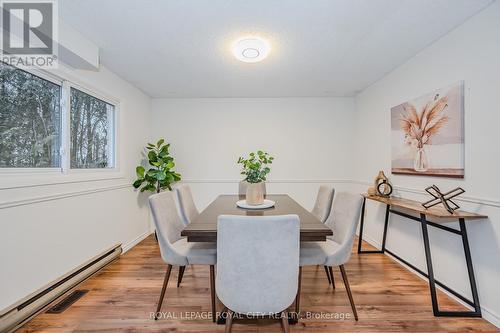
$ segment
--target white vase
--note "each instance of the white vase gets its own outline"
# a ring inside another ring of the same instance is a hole
[[[264,203],[264,184],[265,183],[262,182],[258,183],[249,183],[246,190],[246,203],[249,205],[260,205]]]

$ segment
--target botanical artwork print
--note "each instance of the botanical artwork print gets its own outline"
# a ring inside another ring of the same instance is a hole
[[[392,174],[405,174],[464,178],[464,92],[463,82],[437,90],[431,93],[391,108],[392,160]]]

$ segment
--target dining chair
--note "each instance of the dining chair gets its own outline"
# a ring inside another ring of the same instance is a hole
[[[331,276],[333,276],[332,266],[339,266],[340,270],[348,296],[356,322],[358,317],[344,265],[349,260],[351,253],[357,227],[360,217],[363,200],[361,196],[344,192],[341,192],[335,195],[330,215],[325,223],[333,232],[333,236],[329,236],[326,242],[302,242],[300,250],[299,290],[295,304],[297,314],[300,309],[300,288],[302,267],[309,265],[322,265],[327,266]]]
[[[240,181],[239,184],[238,189],[238,193],[241,197],[242,196],[246,195],[246,191],[248,186],[248,182],[246,181]],[[258,183],[263,187],[263,192],[265,196],[266,194],[266,186],[265,182]]]
[[[214,271],[217,255],[215,243],[188,243],[186,238],[182,238],[180,234],[185,226],[181,220],[177,211],[174,199],[174,194],[168,190],[164,192],[150,196],[149,202],[157,234],[162,259],[167,264],[167,268],[157,307],[155,314],[155,320],[157,320],[163,301],[172,268],[172,266],[179,266],[179,278],[178,285],[182,276],[181,268],[191,264],[206,265],[210,265],[210,283],[212,310],[212,320],[215,321],[215,300],[214,279],[215,275]]]
[[[187,225],[193,221],[199,214],[199,212],[194,202],[191,190],[189,185],[182,185],[176,188],[176,192],[177,192],[182,219],[184,224]]]
[[[330,213],[333,199],[335,190],[332,186],[321,185],[318,191],[317,197],[315,203],[311,213],[323,223],[326,221]]]
[[[226,322],[226,333],[231,332],[234,313],[249,316],[264,316],[280,314],[283,331],[289,332],[287,308],[292,304],[297,293],[298,283],[300,230],[299,216],[295,215],[271,216],[240,216],[222,215],[218,217],[217,234],[217,251],[218,255],[216,285],[217,296],[228,310]]]
[[[335,190],[332,186],[321,185],[318,191],[317,197],[313,208],[311,213],[323,223],[326,221],[330,213],[333,199]],[[333,284],[335,288],[335,284],[334,279],[332,274],[331,276],[327,266],[324,266],[324,268],[329,284]]]

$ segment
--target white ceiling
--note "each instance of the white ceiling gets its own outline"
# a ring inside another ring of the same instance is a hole
[[[60,2],[60,18],[100,46],[102,64],[153,97],[273,97],[296,96],[351,96],[362,90],[485,7],[494,0],[254,0],[250,1],[212,0],[65,0]],[[269,57],[260,63],[252,64],[239,62],[232,57],[229,48],[233,40],[245,34],[258,34],[269,39],[273,48]]]

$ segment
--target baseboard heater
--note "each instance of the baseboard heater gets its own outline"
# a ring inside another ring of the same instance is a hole
[[[0,332],[11,332],[18,328],[31,319],[49,304],[94,274],[120,256],[122,252],[121,244],[116,244],[102,253],[96,256],[59,278],[43,287],[7,308],[0,311]]]

